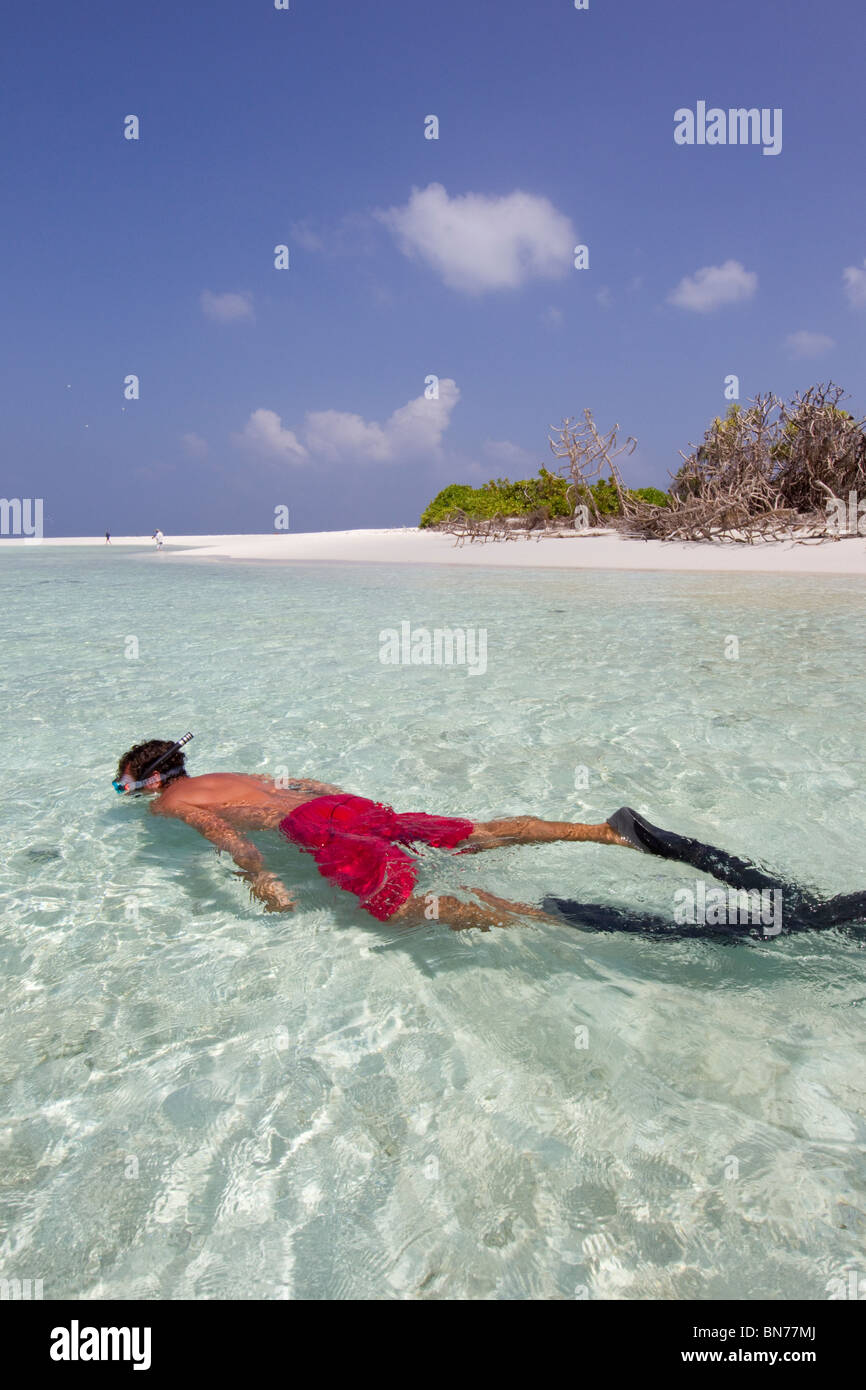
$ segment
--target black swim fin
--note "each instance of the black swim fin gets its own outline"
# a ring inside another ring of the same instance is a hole
[[[677,939],[683,937],[724,937],[735,942],[737,935],[751,934],[748,928],[711,927],[692,925],[673,925],[670,920],[650,913],[629,911],[608,905],[585,903],[548,895],[541,904],[544,911],[581,930],[638,934]]]
[[[718,848],[655,826],[630,808],[622,807],[608,819],[607,824],[637,849],[653,855],[685,863],[738,889],[755,890],[774,889],[782,886],[779,882],[762,871],[752,862],[740,859]]]
[[[841,894],[825,900],[813,899],[799,904],[799,916],[796,925],[799,929],[823,929],[839,926],[851,926],[866,923],[866,891],[857,891],[849,894]]]
[[[607,819],[607,824],[639,851],[675,858],[681,857],[677,851],[687,843],[684,838],[673,833],[662,830],[652,825],[631,808],[623,806]]]
[[[717,847],[654,826],[629,807],[622,807],[606,823],[637,849],[646,853],[684,863],[739,890],[754,891],[779,891],[783,906],[783,933],[854,925],[866,922],[866,892],[856,892],[823,899],[814,893],[779,876],[770,876],[751,861],[738,858]],[[599,928],[607,929],[659,931],[659,926],[648,925]],[[675,934],[709,934],[709,929],[703,926],[693,933],[679,928]],[[581,905],[559,900],[566,906],[580,913]],[[737,932],[737,925],[719,928],[722,933]]]

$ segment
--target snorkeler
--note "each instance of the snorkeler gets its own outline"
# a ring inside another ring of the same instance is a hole
[[[549,821],[527,816],[484,821],[402,812],[309,778],[293,780],[281,786],[265,775],[215,773],[192,777],[186,771],[183,748],[193,736],[190,732],[174,744],[156,739],[134,746],[119,759],[115,789],[122,794],[153,793],[150,813],[185,821],[220,850],[230,853],[251,893],[271,912],[291,911],[296,902],[278,877],[265,869],[263,856],[243,831],[278,829],[286,839],[313,857],[321,874],[331,883],[357,896],[362,908],[378,920],[410,925],[441,914],[452,930],[508,925],[508,920],[526,916],[599,930],[706,936],[706,927],[671,932],[671,923],[661,917],[550,897],[539,906],[507,901],[479,889],[471,890],[483,905],[444,895],[415,895],[416,862],[404,847],[417,843],[469,853],[512,845],[575,841],[621,846],[685,863],[745,892],[779,891],[785,894],[785,931],[827,927],[866,918],[866,892],[824,900],[767,875],[754,865],[701,842],[659,829],[625,806],[600,825]]]
[[[292,843],[311,854],[324,878],[359,897],[362,908],[379,920],[420,921],[430,914],[428,900],[414,895],[416,864],[402,846],[415,842],[469,853],[506,845],[571,840],[626,846],[629,842],[608,824],[592,825],[552,822],[526,817],[481,822],[416,813],[403,814],[330,785],[307,779],[292,780],[283,788],[264,775],[217,773],[191,777],[186,772],[183,747],[192,734],[174,744],[156,739],[133,747],[119,759],[115,788],[121,793],[153,792],[150,813],[178,819],[196,829],[220,851],[229,852],[253,894],[270,911],[290,911],[295,901],[276,875],[266,870],[261,853],[242,831],[277,829]],[[487,908],[446,896],[439,897],[439,910],[455,929],[499,925],[504,913],[547,917],[539,907],[510,903],[476,889]]]

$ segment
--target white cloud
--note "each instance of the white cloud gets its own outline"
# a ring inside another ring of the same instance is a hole
[[[535,456],[527,450],[509,441],[500,441],[486,440],[483,446],[483,452],[486,458],[498,467],[505,467],[511,469],[515,473],[521,472],[525,475],[528,468],[534,476],[538,468]]]
[[[200,300],[201,307],[206,316],[218,322],[230,322],[246,319],[253,319],[254,315],[250,294],[229,292],[217,295],[206,289],[201,295]]]
[[[317,224],[306,218],[289,223],[291,247],[297,246],[308,252],[330,258],[368,254],[375,250],[377,241],[377,218],[369,212],[350,211],[332,222]]]
[[[758,278],[756,273],[747,271],[739,261],[729,260],[722,265],[701,268],[691,277],[684,277],[668,297],[669,302],[678,307],[700,312],[707,312],[724,305],[741,302],[751,299],[757,290]]]
[[[428,400],[423,394],[394,411],[385,427],[395,455],[401,452],[429,453],[438,449],[450,422],[450,417],[460,398],[460,392],[453,379],[445,378],[439,381],[438,399]]]
[[[311,252],[318,252],[323,250],[325,244],[323,238],[313,227],[309,220],[304,220],[290,223],[290,232],[294,243]]]
[[[187,454],[191,457],[203,459],[207,456],[209,451],[207,442],[200,436],[194,432],[187,432],[181,437]]]
[[[307,451],[292,431],[283,428],[280,416],[270,410],[257,408],[250,416],[241,435],[233,436],[234,442],[265,457],[292,463],[304,462],[308,458]]]
[[[306,413],[302,442],[291,430],[283,428],[281,418],[273,411],[260,409],[253,412],[242,433],[234,436],[235,442],[266,456],[296,463],[315,458],[330,463],[390,462],[423,455],[437,455],[454,409],[461,395],[453,379],[440,379],[438,400],[428,400],[423,394],[395,410],[384,424],[368,421],[358,414],[333,410]]]
[[[459,469],[449,467],[449,482],[455,473],[463,480],[477,479],[481,482],[490,480],[490,466],[484,466],[476,460],[465,461],[461,460]]]
[[[852,306],[856,308],[866,307],[866,260],[863,267],[849,267],[844,270],[843,275],[847,297]]]
[[[360,415],[333,410],[307,413],[305,436],[312,454],[329,462],[337,462],[342,458],[362,458],[368,461],[387,461],[391,456],[389,444],[383,427],[376,423],[368,423]]]
[[[576,237],[572,223],[545,198],[519,191],[500,197],[471,193],[450,198],[442,184],[434,183],[423,189],[414,189],[406,205],[376,212],[377,218],[389,228],[404,256],[420,258],[433,268],[449,287],[471,294],[517,287],[534,278],[554,278],[565,274],[572,265]]]
[[[822,355],[836,346],[835,341],[826,334],[804,330],[800,330],[787,336],[786,345],[794,357],[801,358],[814,358]]]

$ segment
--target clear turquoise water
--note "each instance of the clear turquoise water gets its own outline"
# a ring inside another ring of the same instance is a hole
[[[835,931],[737,947],[599,935],[549,926],[456,935],[435,922],[402,934],[363,915],[284,842],[258,838],[302,903],[293,916],[266,916],[202,839],[116,798],[110,786],[117,756],[136,739],[195,731],[190,770],[293,770],[408,808],[482,817],[530,811],[552,818],[601,819],[625,802],[667,825],[763,860],[829,893],[866,887],[863,715],[866,614],[859,580],[210,564],[138,552],[38,549],[2,553],[3,918],[0,984],[0,1277],[44,1278],[46,1298],[828,1298],[864,1263],[863,1038],[866,960],[860,941]],[[471,882],[504,895],[535,901],[547,893],[666,911],[691,870],[603,846],[559,845],[497,851],[471,860]],[[487,628],[489,671],[380,665],[379,631],[401,623]],[[421,868],[424,888],[466,883],[466,864],[432,852]],[[724,659],[727,635],[739,636],[740,660]],[[576,766],[589,768],[589,787],[575,791]],[[126,637],[138,637],[139,659],[125,659]]]

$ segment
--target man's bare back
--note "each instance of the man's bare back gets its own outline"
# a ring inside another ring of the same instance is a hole
[[[299,805],[323,795],[341,792],[342,788],[305,779],[287,780],[285,785],[266,776],[235,773],[212,773],[193,777],[187,776],[167,784],[150,807],[152,813],[186,819],[184,811],[192,809],[211,811],[234,826],[252,829],[275,829],[281,820]]]
[[[290,911],[294,905],[294,899],[276,875],[267,871],[260,850],[238,832],[242,830],[275,830],[283,819],[301,804],[327,794],[339,792],[340,788],[306,779],[291,781],[285,788],[266,776],[234,773],[214,773],[179,778],[162,786],[149,808],[152,814],[180,819],[206,837],[218,850],[230,853],[239,869],[239,875],[249,883],[251,895],[263,902],[267,911]]]

